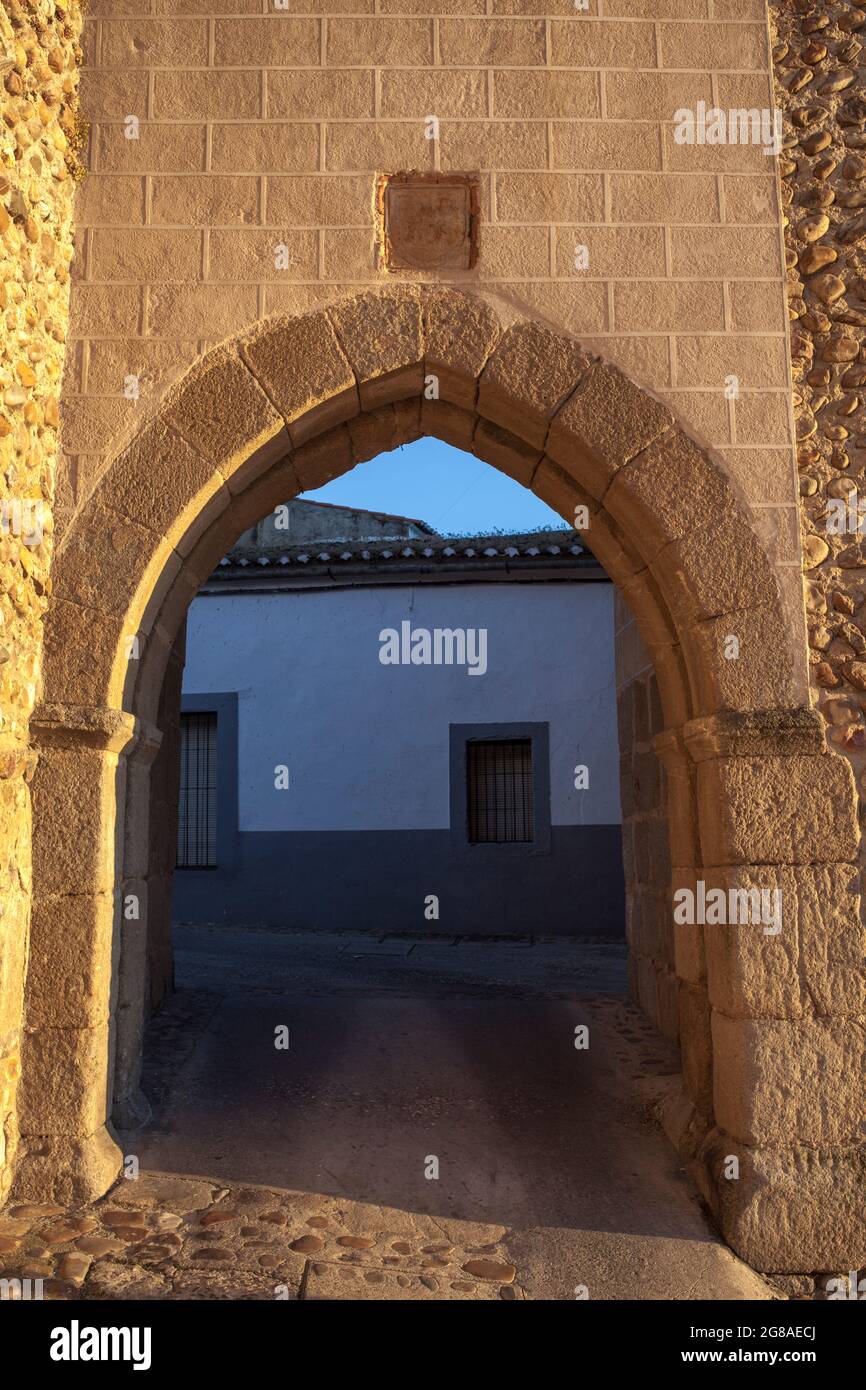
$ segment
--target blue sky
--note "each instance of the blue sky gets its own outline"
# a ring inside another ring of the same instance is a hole
[[[488,534],[495,530],[514,533],[545,527],[563,527],[567,523],[530,491],[477,458],[431,437],[426,437],[393,451],[379,456],[317,490],[303,495],[309,499],[399,514],[426,521],[442,534]]]

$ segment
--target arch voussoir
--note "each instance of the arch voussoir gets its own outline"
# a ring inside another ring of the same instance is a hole
[[[425,395],[429,395],[426,383],[432,377],[436,398],[474,412],[478,396],[478,380],[501,338],[503,330],[499,317],[491,305],[476,296],[453,290],[431,290],[422,296],[422,306],[425,352]]]
[[[286,425],[291,445],[296,447],[352,418],[361,409],[357,381],[351,364],[341,346],[332,322],[324,310],[291,318],[281,317],[265,321],[242,339],[238,346],[239,355]]]
[[[275,458],[291,446],[284,420],[239,354],[236,345],[224,345],[209,352],[169,394],[160,409],[158,416],[228,480],[252,456],[269,449]]]
[[[696,714],[707,714],[717,711],[746,711],[790,708],[798,703],[792,658],[785,631],[780,628],[779,608],[743,610],[680,627],[680,638],[687,663]]]
[[[470,448],[473,453],[526,487],[530,487],[542,457],[540,448],[526,443],[511,432],[485,418],[478,418]]]
[[[575,340],[557,334],[540,324],[529,320],[516,323],[506,330],[480,375],[477,407],[479,414],[521,438],[529,445],[544,449],[551,421],[565,400],[588,371],[593,360]]]
[[[357,381],[361,408],[366,411],[421,393],[423,382],[424,341],[421,298],[416,289],[405,287],[361,295],[329,305],[326,312]]]
[[[465,451],[471,451],[475,432],[479,418],[472,407],[466,408],[443,399],[429,399],[425,396],[421,402],[420,422],[422,432],[435,437]]]
[[[556,412],[551,424],[546,447],[549,456],[567,470],[577,472],[585,489],[599,499],[603,498],[618,469],[673,428],[675,421],[670,409],[630,381],[618,368],[597,360],[577,383],[576,387]]]

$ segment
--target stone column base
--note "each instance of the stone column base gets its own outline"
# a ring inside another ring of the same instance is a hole
[[[109,1126],[105,1125],[87,1138],[56,1136],[21,1136],[11,1194],[12,1201],[66,1204],[96,1200],[106,1192],[120,1174],[123,1155]]]
[[[857,1269],[866,1267],[866,1143],[813,1148],[748,1148],[718,1129],[708,1135],[696,1159],[705,1176],[701,1186],[714,1192],[713,1210],[722,1235],[740,1257],[760,1272],[790,1274]],[[731,1156],[738,1159],[739,1177],[731,1180],[722,1176]]]
[[[664,1097],[658,1109],[663,1130],[683,1161],[691,1181],[703,1197],[724,1239],[753,1269],[766,1274],[807,1274],[865,1268],[866,1256],[866,1144],[857,1143],[819,1148],[750,1148],[718,1128],[709,1130],[685,1092],[679,1089]],[[736,1170],[738,1177],[724,1175]]]

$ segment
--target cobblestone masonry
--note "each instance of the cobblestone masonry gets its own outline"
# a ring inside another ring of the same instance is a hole
[[[866,368],[866,281],[863,246],[866,229],[866,67],[862,53],[866,11],[851,5],[773,4],[772,11],[777,43],[774,49],[777,97],[787,116],[788,131],[782,163],[797,430],[812,681],[832,745],[851,758],[862,793],[866,788],[866,641],[864,634],[864,589],[866,509],[857,517],[857,497],[863,495],[866,458],[866,423],[862,417]],[[843,498],[849,501],[851,528],[839,533],[833,510]]]
[[[41,647],[41,620],[48,596],[60,389],[68,310],[72,199],[78,168],[74,102],[78,79],[80,12],[78,0],[61,5],[51,0],[5,0],[0,12],[0,73],[3,83],[0,145],[0,504],[3,508],[0,536],[0,1202],[6,1194],[16,1145],[15,1097],[19,1068],[21,1013],[30,911],[30,834],[28,724],[36,693]]]

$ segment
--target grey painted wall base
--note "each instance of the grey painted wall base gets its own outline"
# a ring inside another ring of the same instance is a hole
[[[172,914],[177,922],[269,925],[318,930],[370,930],[488,935],[525,934],[624,937],[624,897],[620,826],[552,826],[550,853],[528,854],[524,846],[475,846],[456,855],[450,830],[428,831],[242,833],[237,837],[235,865],[209,870],[175,870]],[[424,898],[435,894],[439,899],[439,921],[425,920]]]

